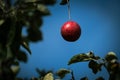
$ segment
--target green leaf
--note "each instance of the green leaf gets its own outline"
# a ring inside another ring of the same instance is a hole
[[[54,5],[56,2],[56,0],[41,0],[41,4],[42,3],[46,5]]]
[[[37,6],[32,3],[25,3],[24,6],[26,7],[22,7],[22,10],[26,12],[28,12],[33,11],[37,9],[36,7]]]
[[[19,54],[18,52],[16,56],[19,61],[27,62],[28,58],[25,52],[21,51],[19,51]]]
[[[19,62],[18,61],[14,61],[13,64],[14,65],[19,65]]]
[[[42,69],[44,70],[41,70],[37,68],[36,69],[37,72],[40,76],[41,77],[45,76],[47,72],[45,71],[47,70]]]
[[[29,16],[28,20],[26,17],[27,20],[23,21],[28,24],[26,25],[29,26],[36,28],[39,28],[42,24],[43,22],[41,16],[42,13],[38,11],[34,11],[36,12],[32,12],[28,14]]]
[[[36,41],[42,40],[42,32],[38,29],[40,28],[32,27],[28,29],[28,39],[33,42],[38,42]]]
[[[95,75],[98,71],[101,71],[101,68],[102,64],[98,64],[96,61],[92,60],[91,60],[88,65],[89,67],[89,69],[90,67]]]
[[[4,20],[2,18],[0,21],[0,27],[4,22]]]
[[[0,53],[0,63],[2,59],[3,61],[6,57],[7,55],[7,49],[6,48],[2,48],[1,42],[0,44],[0,50],[1,48]]]
[[[43,4],[31,2],[27,2],[23,4],[21,4],[21,6],[19,8],[19,12],[21,12],[21,14],[31,13],[32,12],[39,11],[39,15],[45,16],[50,15],[50,12],[47,7]],[[20,14],[19,13],[19,15],[20,15]],[[36,14],[35,13],[35,15],[36,15]]]
[[[52,73],[52,70],[50,70],[46,71],[45,69],[39,70],[41,69],[36,68],[36,70],[39,75],[39,77],[43,77],[48,73]]]
[[[31,3],[36,2],[40,0],[38,0],[25,0],[25,2],[33,2]]]
[[[53,74],[51,73],[47,73],[44,78],[43,80],[54,80]]]
[[[60,3],[60,5],[66,5],[67,4],[69,0],[62,0]]]
[[[21,44],[31,55],[31,51],[27,43],[28,42],[22,41]]]
[[[109,73],[111,73],[111,77],[113,75],[114,77],[115,73],[119,73],[120,71],[119,72],[120,68],[120,63],[115,61],[116,62],[111,62],[107,63],[106,67]]]
[[[4,19],[4,23],[1,24],[0,26],[0,43],[1,43],[1,45],[6,45],[8,41],[11,42],[11,39],[13,38],[13,36],[8,36],[8,35],[11,35],[9,34],[10,33],[10,31],[13,31],[14,32],[14,28],[13,28],[13,30],[11,30],[11,27],[14,27],[14,25],[12,24],[13,22],[11,18],[6,18],[6,19]],[[10,40],[8,38],[11,37]],[[9,25],[9,26],[8,25]],[[13,25],[13,26],[12,26]]]
[[[105,56],[105,60],[109,62],[113,60],[117,60],[118,59],[116,55],[116,53],[112,52],[110,52]]]
[[[0,9],[4,10],[5,8],[5,2],[2,0],[0,0]]]
[[[20,66],[18,65],[12,65],[11,68],[12,72],[16,75],[20,70]]]
[[[97,60],[101,58],[97,56],[94,56],[93,52],[87,52],[89,53],[84,54],[86,53],[81,53],[74,56],[69,60],[68,65],[79,62],[89,61],[92,60]]]
[[[41,15],[50,15],[50,13],[48,9],[45,5],[41,4],[38,4],[37,6],[37,10],[41,12]]]
[[[59,69],[61,70],[57,71],[57,74],[61,79],[65,77],[65,75],[71,72],[72,71],[62,68],[64,69]]]
[[[79,80],[88,80],[88,78],[86,77],[84,77]]]
[[[95,80],[105,80],[103,77],[99,77]]]
[[[41,12],[37,10],[33,11],[27,12],[22,15],[18,13],[19,15],[18,14],[19,18],[19,20],[20,18],[24,26],[30,27],[34,27],[37,28],[41,27],[43,22],[42,17],[44,14]]]
[[[12,70],[10,69],[10,67],[7,66],[3,66],[3,68],[2,68],[2,75],[0,75],[0,80],[9,80],[9,79],[14,80],[15,75],[14,76]],[[3,75],[3,76],[2,76]],[[5,76],[4,75],[5,75]],[[4,77],[4,78],[3,78]]]
[[[34,77],[33,77],[29,80],[41,80],[41,79]]]

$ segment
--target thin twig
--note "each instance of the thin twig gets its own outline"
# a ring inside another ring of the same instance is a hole
[[[72,79],[70,80],[75,80],[74,74],[72,70],[71,69],[71,74],[72,78],[71,76]]]

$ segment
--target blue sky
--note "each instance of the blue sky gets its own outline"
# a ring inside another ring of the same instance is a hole
[[[19,76],[26,77],[38,76],[35,70],[37,68],[57,71],[61,68],[68,68],[74,70],[74,72],[76,76],[76,80],[79,80],[80,76],[81,77],[87,76],[92,80],[99,75],[108,78],[108,75],[105,69],[103,68],[104,71],[101,72],[95,75],[94,75],[90,69],[88,69],[87,63],[79,63],[68,66],[67,64],[69,60],[72,56],[77,54],[80,53],[85,53],[91,51],[92,51],[97,55],[103,57],[109,52],[111,51],[115,52],[119,57],[120,55],[120,40],[119,36],[120,32],[120,22],[119,24],[120,18],[120,1],[118,0],[72,0],[70,1],[71,11],[71,18],[72,20],[77,22],[81,27],[82,31],[82,33],[79,39],[75,42],[68,42],[66,41],[61,37],[60,30],[63,24],[67,21],[68,21],[68,15],[67,6],[63,6],[59,5],[59,4],[61,0],[57,0],[57,4],[53,6],[48,6],[48,7],[51,12],[51,16],[47,16],[43,18],[43,22],[44,22],[41,29],[43,34],[43,41],[36,43],[32,43],[31,42],[30,47],[32,51],[32,55],[28,55],[29,60],[27,64],[23,63],[21,63],[21,71],[19,75]],[[66,76],[65,80],[69,78],[67,77]]]

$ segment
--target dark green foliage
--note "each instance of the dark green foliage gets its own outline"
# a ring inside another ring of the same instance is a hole
[[[95,56],[93,52],[90,52],[86,53],[82,53],[75,55],[69,60],[68,65],[80,62],[88,62],[88,67],[93,70],[91,71],[95,74],[97,74],[97,72],[102,71],[102,67],[105,67],[108,72],[109,76],[109,80],[119,80],[120,79],[119,74],[120,76],[120,62],[119,64],[118,59],[115,53],[114,52],[110,52],[104,57],[106,58],[100,58],[99,56]],[[63,71],[59,76],[63,75],[62,76],[63,79],[64,77],[66,73],[66,72]],[[99,77],[94,80],[104,80],[104,78],[100,76],[101,77]],[[88,77],[84,77],[79,80],[89,80]],[[72,77],[71,80],[75,80],[75,75],[71,73]]]
[[[43,23],[42,17],[50,15],[50,12],[46,6],[55,4],[56,0],[0,0],[0,80],[22,80],[19,78],[17,79],[16,76],[19,71],[19,62],[16,62],[16,60],[18,61],[27,62],[28,58],[26,53],[20,49],[20,45],[21,46],[24,48],[31,54],[31,51],[29,47],[30,42],[37,42],[42,40],[43,39],[41,30],[40,29]],[[22,29],[25,28],[27,29],[27,35],[25,35],[22,33]]]
[[[86,77],[84,77],[79,80],[88,80],[88,78]]]
[[[66,5],[67,4],[69,0],[62,0],[60,4],[61,5]]]
[[[23,41],[21,41],[21,45],[31,54],[31,51],[27,42]]]
[[[16,54],[16,58],[20,61],[27,62],[28,58],[25,52],[24,51],[20,51]]]
[[[33,42],[38,42],[36,41],[42,40],[42,34],[40,30],[33,28],[29,28],[28,31],[28,39]]]
[[[115,53],[114,53],[115,55],[112,55],[110,54],[114,52],[110,52],[109,52],[105,58],[107,57],[111,58],[106,60],[107,62],[105,65],[106,68],[109,73],[110,77],[109,76],[109,80],[116,80],[114,79],[119,80],[120,78],[118,75],[120,75],[120,63],[117,58]],[[110,61],[110,59],[111,59],[111,60]]]
[[[93,52],[88,52],[90,53],[83,53],[75,55],[69,60],[68,65],[79,62],[81,62],[93,60],[98,60],[100,58],[98,56],[94,56]]]
[[[38,80],[38,78],[33,77],[29,80]]]
[[[99,77],[95,80],[104,80],[104,78],[103,77]]]
[[[108,62],[111,62],[113,60],[117,60],[118,59],[115,53],[114,52],[110,52],[105,56],[105,60]]]
[[[40,70],[41,69],[36,68],[37,73],[39,74],[39,78],[43,77],[48,73],[53,73],[52,70],[48,70],[48,71],[44,69]]]
[[[57,71],[57,74],[61,79],[65,77],[65,75],[71,72],[70,70],[65,69],[61,69]]]
[[[95,75],[98,71],[101,71],[101,68],[102,64],[100,64],[93,60],[91,60],[88,65],[89,67],[89,69],[90,67]]]

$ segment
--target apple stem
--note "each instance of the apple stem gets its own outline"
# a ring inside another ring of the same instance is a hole
[[[68,8],[68,13],[69,21],[71,19],[70,8],[70,0],[67,0]]]

